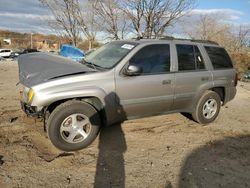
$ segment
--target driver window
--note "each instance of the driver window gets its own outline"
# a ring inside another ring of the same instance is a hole
[[[140,50],[134,55],[130,61],[130,64],[133,65],[140,66],[143,70],[142,74],[157,74],[170,72],[170,48],[168,44],[153,44],[155,45],[150,45],[145,47]]]

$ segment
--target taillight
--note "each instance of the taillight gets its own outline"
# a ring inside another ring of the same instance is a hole
[[[235,74],[234,86],[236,87],[238,83],[238,73]]]

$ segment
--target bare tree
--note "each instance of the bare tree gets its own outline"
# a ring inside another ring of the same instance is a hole
[[[136,34],[137,34],[137,37],[142,37],[143,35],[142,31],[145,24],[143,22],[143,16],[145,12],[145,6],[144,1],[140,0],[128,0],[120,3],[122,4],[120,6],[122,11],[123,10],[128,17],[132,23],[133,29],[134,29]]]
[[[128,30],[128,19],[127,19],[125,14],[120,8],[120,0],[95,0],[93,3],[96,17],[96,21],[101,25],[101,29],[109,35],[109,38],[117,40],[122,39],[124,39],[125,34],[127,34]]]
[[[166,30],[166,28],[170,26],[183,16],[190,10],[194,7],[196,0],[131,0],[123,1],[121,0],[120,7],[126,14],[130,19],[132,23],[133,28],[136,32],[137,36],[140,37],[150,38],[163,36]]]
[[[167,28],[175,22],[181,17],[185,15],[188,11],[192,9],[195,4],[196,0],[125,0],[95,0],[95,12],[97,16],[97,20],[101,22],[104,29],[111,35],[113,39],[120,39],[127,30],[134,32],[138,37],[150,38],[163,36]],[[129,24],[131,29],[128,29]]]
[[[112,39],[118,40],[123,38],[128,29],[128,25],[130,25],[131,30],[135,32],[138,37],[143,37],[150,38],[163,36],[167,28],[185,14],[193,7],[196,0],[126,0],[128,1],[120,0],[92,0],[84,1],[89,3],[88,9],[83,10],[79,1],[80,0],[39,0],[46,6],[47,6],[52,13],[55,19],[55,23],[52,25],[58,27],[66,33],[68,37],[72,39],[72,44],[77,45],[77,41],[81,35],[82,32],[89,41],[89,48],[91,48],[92,44],[95,40],[96,34],[99,31],[104,31],[110,35]]]
[[[184,29],[186,33],[190,38],[194,39],[211,40],[223,38],[221,37],[226,34],[226,35],[230,34],[231,36],[230,30],[231,26],[228,24],[222,24],[218,18],[217,19],[217,15],[212,15],[206,14],[204,15],[200,15],[197,21],[191,20],[192,24],[190,23],[189,23],[186,25],[185,25]]]
[[[76,0],[40,0],[40,2],[48,8],[51,12],[54,17],[55,21],[54,20],[53,25],[54,29],[56,27],[60,30],[64,31],[66,35],[66,36],[70,38],[72,43],[76,46],[77,44],[77,40],[79,39],[80,35],[80,30],[78,22],[75,18],[74,15],[78,8],[77,6]]]
[[[96,28],[93,27],[97,25],[95,23],[95,19],[93,11],[92,6],[88,6],[88,9],[84,10],[83,9],[79,1],[80,0],[39,0],[40,2],[50,10],[54,18],[54,20],[50,22],[50,26],[55,30],[57,30],[57,32],[65,34],[66,36],[70,38],[73,45],[77,46],[78,42],[78,41],[82,36],[82,34],[86,37],[89,42],[89,48],[92,48],[92,45],[95,40],[96,32],[97,32]]]
[[[93,42],[94,43],[96,39],[96,35],[99,29],[98,24],[97,26],[96,18],[94,12],[94,6],[96,5],[91,2],[93,1],[89,1],[84,5],[89,8],[82,9],[79,0],[75,0],[77,4],[77,7],[75,13],[74,11],[74,16],[77,21],[82,32],[85,36],[87,39],[89,43],[89,48],[90,50],[93,46]]]
[[[230,24],[223,22],[223,14],[220,15],[216,14],[203,14],[205,15],[200,15],[197,20],[192,20],[192,24],[186,22],[186,23],[183,28],[186,35],[187,34],[190,38],[194,39],[198,39],[214,41],[218,42],[220,45],[226,47],[228,51],[234,53],[242,51],[246,47],[249,40],[249,38],[250,28],[248,27],[239,26],[239,28],[236,27],[231,24]]]
[[[250,26],[246,26],[240,25],[238,31],[237,35],[236,36],[236,49],[234,50],[239,51],[244,48],[248,46],[249,48],[250,40]]]
[[[249,54],[248,56],[249,49],[248,45],[250,40],[249,32],[250,34],[250,26],[237,26],[224,22],[225,15],[216,13],[217,14],[208,14],[200,15],[196,21],[193,17],[191,23],[186,21],[183,28],[185,32],[190,38],[195,39],[200,39],[213,41],[217,42],[221,46],[225,47],[230,54],[233,61],[238,72],[243,73],[248,69],[249,63]]]

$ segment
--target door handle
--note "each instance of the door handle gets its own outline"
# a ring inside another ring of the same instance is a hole
[[[163,80],[162,83],[164,85],[171,84],[171,80]]]

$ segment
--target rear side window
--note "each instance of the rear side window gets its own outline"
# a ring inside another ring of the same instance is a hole
[[[191,45],[184,45],[178,44],[176,46],[178,58],[178,67],[179,71],[187,71],[200,70],[204,70],[205,68],[204,61],[200,52],[197,46]]]
[[[153,44],[155,45],[150,45],[145,47],[140,50],[131,58],[130,63],[131,64],[136,65],[142,67],[143,71],[143,74],[156,74],[170,72],[170,46],[167,44]]]
[[[214,68],[214,69],[218,69],[233,68],[233,65],[231,60],[228,54],[224,48],[216,47],[210,47],[206,46],[205,48],[211,61]]]

